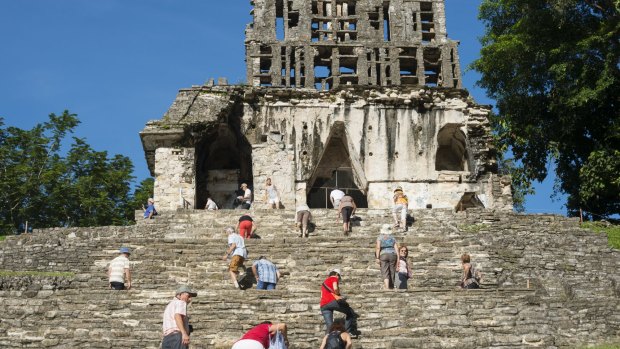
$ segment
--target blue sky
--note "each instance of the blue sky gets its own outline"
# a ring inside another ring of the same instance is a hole
[[[49,113],[60,113],[67,108],[83,121],[74,134],[85,139],[97,150],[106,150],[111,154],[122,154],[130,157],[134,164],[137,181],[149,176],[138,133],[148,120],[161,118],[173,101],[179,88],[202,84],[210,78],[225,77],[232,83],[245,81],[245,71],[243,37],[245,25],[251,21],[249,0],[214,1],[210,0],[104,0],[0,0],[0,115],[7,125],[28,128],[47,119]],[[446,0],[448,36],[461,42],[459,50],[463,69],[478,56],[480,45],[477,39],[483,33],[483,26],[477,19],[477,10],[480,0]],[[552,201],[552,178],[536,186],[537,194],[527,198],[526,212],[565,213],[563,198]],[[493,104],[482,91],[474,86],[477,76],[474,72],[466,71],[463,77],[463,84],[480,104]]]

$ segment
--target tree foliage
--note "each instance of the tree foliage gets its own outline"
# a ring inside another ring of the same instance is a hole
[[[500,148],[511,150],[517,162],[515,184],[528,188],[533,180],[542,181],[547,175],[548,161],[555,161],[557,179],[556,190],[568,194],[567,208],[573,216],[582,208],[595,218],[620,213],[620,196],[618,162],[606,163],[605,159],[616,155],[620,148],[620,120],[618,108],[620,92],[620,0],[484,0],[480,9],[480,19],[485,23],[486,31],[481,40],[483,45],[480,58],[471,65],[481,74],[480,86],[486,89],[489,96],[497,101],[499,116],[493,120],[494,129],[498,137]]]
[[[51,114],[48,121],[26,130],[15,127],[6,127],[0,118],[0,203],[0,233],[11,231],[27,221],[29,225],[38,228],[60,226],[124,225],[133,222],[133,198],[130,194],[133,166],[127,157],[119,155],[109,157],[106,151],[96,151],[82,139],[73,136],[71,145],[62,144],[68,134],[72,132],[79,123],[76,115],[66,111],[59,115]]]

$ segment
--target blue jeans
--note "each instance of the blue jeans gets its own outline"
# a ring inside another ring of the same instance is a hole
[[[274,283],[264,282],[259,280],[258,282],[257,280],[257,290],[273,290],[276,288],[276,284]]]
[[[348,304],[348,303],[341,301],[340,303],[336,301],[333,301],[321,307],[321,312],[324,318],[326,326],[326,334],[328,334],[333,323],[333,312],[335,311],[343,313],[345,316],[345,327],[348,332],[353,335],[357,332],[357,318],[358,316]]]

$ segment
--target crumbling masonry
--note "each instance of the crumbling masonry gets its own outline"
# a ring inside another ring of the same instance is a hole
[[[204,208],[207,190],[221,207],[230,209],[238,184],[246,181],[255,192],[255,204],[260,207],[265,179],[270,176],[280,192],[283,205],[290,209],[305,201],[314,208],[331,206],[327,198],[331,189],[338,187],[350,193],[361,207],[389,208],[394,187],[400,185],[410,199],[410,208],[453,208],[458,210],[473,206],[507,210],[513,209],[509,178],[497,175],[496,154],[491,142],[489,107],[477,105],[461,87],[457,42],[447,39],[443,0],[423,1],[393,0],[253,0],[254,21],[246,29],[246,57],[248,86],[228,86],[222,79],[216,87],[213,83],[181,90],[170,109],[161,120],[148,122],[141,136],[149,167],[155,179],[155,198],[160,208],[173,209],[180,207]]]

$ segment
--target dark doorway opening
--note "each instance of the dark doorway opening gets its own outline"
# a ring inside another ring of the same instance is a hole
[[[196,143],[196,209],[204,209],[207,201],[207,195],[210,194],[212,198],[218,205],[220,209],[232,208],[240,183],[246,183],[253,190],[252,162],[251,145],[241,132],[238,123],[230,122],[228,123],[221,123],[203,132],[203,137]]]

